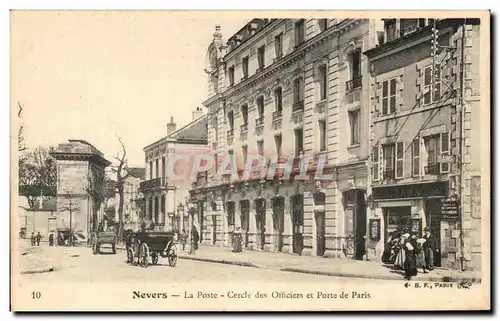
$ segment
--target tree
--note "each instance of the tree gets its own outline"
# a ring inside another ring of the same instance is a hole
[[[27,198],[30,209],[35,209],[37,204],[37,199],[40,197],[45,200],[56,195],[57,177],[57,171],[55,159],[50,156],[48,148],[38,147],[37,148],[24,154],[19,160],[19,194]]]
[[[87,184],[85,190],[91,199],[92,203],[92,231],[96,231],[98,222],[97,221],[98,215],[101,205],[105,201],[106,195],[105,178],[104,171],[97,167],[91,165],[90,172],[87,176]]]
[[[19,125],[18,132],[18,152],[20,153],[24,152],[27,148],[25,144],[23,129],[24,131],[24,126],[22,123]],[[18,101],[19,112],[18,110],[18,118],[22,119],[22,115],[23,107]],[[22,153],[20,156],[20,160],[22,160]]]
[[[127,154],[126,149],[121,137],[118,137],[118,140],[121,146],[122,151],[115,158],[117,164],[111,168],[116,175],[116,189],[118,193],[119,197],[118,208],[118,217],[119,221],[118,232],[118,240],[121,242],[123,238],[124,220],[123,214],[124,210],[124,186],[127,179],[131,174],[127,162]]]

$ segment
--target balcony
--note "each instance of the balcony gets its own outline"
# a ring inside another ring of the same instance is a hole
[[[424,167],[425,174],[428,175],[438,175],[439,173],[439,166],[436,162],[436,164],[429,164],[429,165]]]
[[[273,114],[273,121],[277,120],[282,118],[282,110],[276,110],[278,111],[274,111]]]
[[[294,103],[292,109],[293,112],[297,111],[301,111],[304,110],[304,101],[301,101]]]
[[[353,78],[353,79],[346,82],[346,92],[352,91],[353,89],[360,88],[362,85],[362,76],[360,76]]]
[[[151,190],[158,189],[165,186],[165,180],[161,178],[153,178],[155,179],[148,180],[140,183],[139,189],[142,193],[143,192]]]
[[[264,116],[262,116],[256,119],[256,128],[257,128],[264,125]]]
[[[248,75],[244,75],[243,77],[242,75],[241,81],[245,81],[248,77]]]
[[[241,125],[241,133],[246,133],[248,130],[248,123],[244,123],[246,124]]]
[[[227,132],[227,136],[229,137],[233,137],[234,135],[234,129],[229,129]]]

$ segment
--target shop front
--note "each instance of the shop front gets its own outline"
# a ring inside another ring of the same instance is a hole
[[[373,211],[368,223],[368,235],[372,244],[377,257],[382,259],[384,251],[390,251],[390,247],[389,243],[394,239],[405,233],[409,233],[418,237],[422,237],[424,228],[428,227],[436,239],[438,246],[435,257],[435,266],[441,266],[441,255],[442,237],[445,233],[444,229],[445,225],[442,224],[442,209],[443,200],[447,199],[448,195],[448,181],[437,182],[373,187],[371,205]]]

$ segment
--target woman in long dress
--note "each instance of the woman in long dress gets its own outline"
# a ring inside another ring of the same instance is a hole
[[[407,237],[407,235],[405,234],[401,236],[399,243],[399,250],[394,263],[394,266],[400,269],[404,269],[404,265],[406,258],[406,254],[405,245]]]
[[[416,243],[416,238],[408,238],[408,239],[405,244],[406,259],[404,265],[405,277],[408,281],[412,277],[417,275],[417,263],[415,251]]]

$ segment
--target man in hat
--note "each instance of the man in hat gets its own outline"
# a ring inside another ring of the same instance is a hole
[[[424,229],[424,235],[425,243],[423,243],[422,247],[423,247],[426,264],[428,270],[431,271],[434,269],[434,253],[438,251],[435,237],[431,234],[430,230],[426,227]]]

